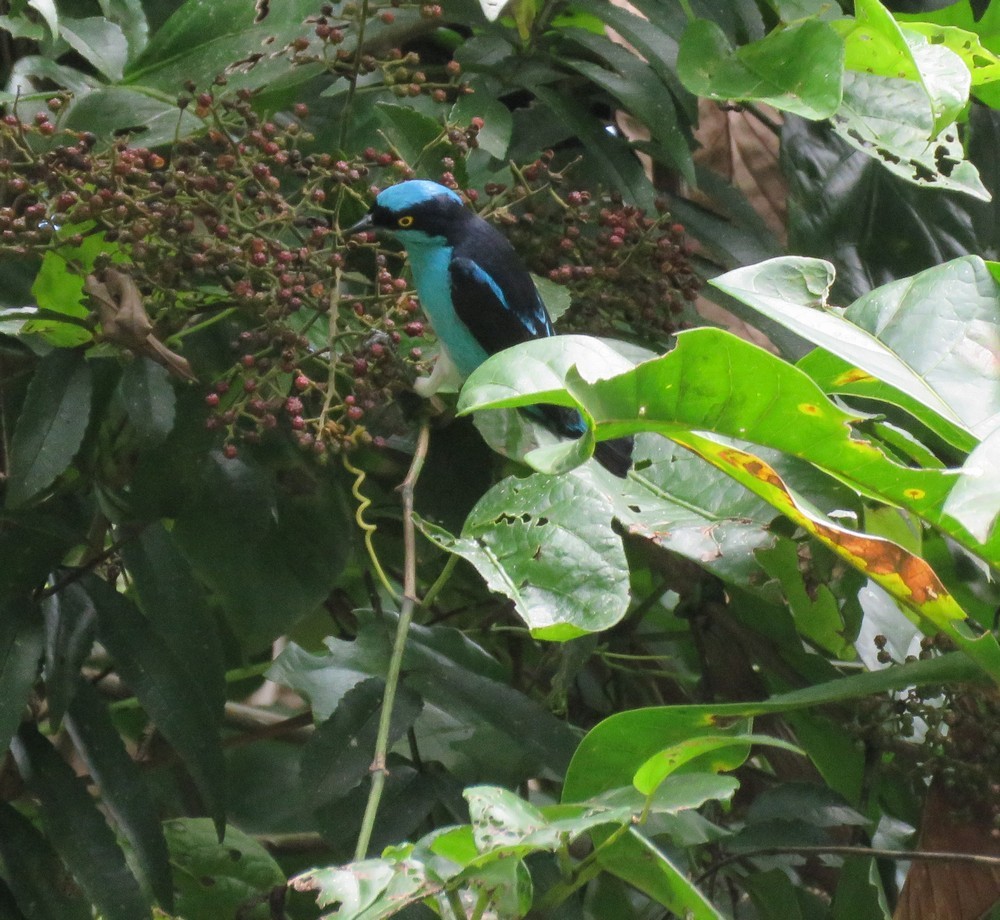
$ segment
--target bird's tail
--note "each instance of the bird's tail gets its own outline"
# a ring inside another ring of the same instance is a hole
[[[631,436],[599,442],[595,445],[594,458],[606,469],[618,478],[625,478],[632,464],[632,455],[634,440]],[[547,404],[541,404],[529,410],[529,414],[536,415],[552,430],[559,434],[575,438],[580,437],[586,430],[585,422],[576,410]]]

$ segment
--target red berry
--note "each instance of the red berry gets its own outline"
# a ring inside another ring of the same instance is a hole
[[[238,450],[235,444],[226,444],[223,448],[223,452],[224,456],[228,459],[235,459],[238,454]]]
[[[210,407],[215,407],[219,405],[220,399],[218,393],[210,393],[205,396],[205,403]]]
[[[293,384],[298,391],[303,391],[309,388],[311,384],[310,378],[300,374],[295,377]]]

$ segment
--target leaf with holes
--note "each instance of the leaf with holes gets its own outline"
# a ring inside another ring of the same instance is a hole
[[[475,506],[457,538],[424,522],[424,532],[442,548],[470,561],[485,579],[490,588],[508,597],[537,638],[560,641],[608,628],[623,617],[629,605],[628,568],[621,539],[613,530],[614,507],[605,497],[576,477],[533,476],[526,479],[511,477],[498,484]]]

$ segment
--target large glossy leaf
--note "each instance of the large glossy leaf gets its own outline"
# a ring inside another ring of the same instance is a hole
[[[952,517],[983,543],[987,543],[1000,511],[1000,481],[995,473],[1000,467],[1000,427],[998,427],[970,454],[962,469],[962,476],[951,492],[944,506],[944,513]]]
[[[788,116],[782,128],[781,158],[788,185],[788,227],[790,252],[824,258],[836,266],[837,275],[833,295],[833,303],[846,304],[880,285],[921,271],[971,252],[982,252],[993,246],[993,205],[960,193],[915,185],[884,169],[878,159],[856,150],[826,124]],[[997,187],[993,152],[996,147],[995,114],[977,105],[970,113],[968,153],[989,188]]]
[[[12,744],[11,750],[19,772],[30,790],[39,800],[42,822],[49,839],[105,920],[150,920],[150,908],[111,831],[82,782],[46,739],[32,726],[24,726]]]
[[[675,915],[688,917],[692,920],[724,920],[724,917],[698,889],[683,870],[666,854],[636,828],[632,828],[610,848],[601,852],[600,861],[603,868],[639,889],[659,903],[669,908]]]
[[[7,507],[12,508],[25,503],[51,484],[68,468],[80,447],[89,422],[92,384],[90,368],[81,352],[57,349],[41,361],[36,369],[11,443],[6,498]]]
[[[8,803],[0,803],[0,874],[8,885],[22,913],[13,920],[43,920],[92,920],[92,909],[80,893],[66,868],[59,859],[49,842],[30,821]]]
[[[878,336],[879,340],[899,355],[932,386],[977,437],[984,437],[1000,423],[1000,375],[991,357],[1000,340],[1000,288],[993,267],[976,256],[967,256],[881,287],[855,301],[844,313],[847,319]]]
[[[218,718],[203,690],[192,682],[187,670],[134,604],[101,579],[88,576],[84,584],[94,604],[97,614],[99,639],[114,659],[116,669],[170,744],[185,763],[220,834],[224,826],[225,806],[225,768],[219,736]]]
[[[734,50],[722,30],[712,20],[696,19],[689,24],[682,38],[677,66],[678,74],[688,89],[697,95],[724,101],[733,99],[764,102],[814,120],[832,116],[841,103],[841,76],[843,69],[844,48],[842,40],[828,24],[808,19],[773,32],[764,39]]]
[[[66,726],[74,744],[86,763],[89,774],[100,790],[102,803],[111,813],[120,833],[129,843],[133,857],[133,862],[145,883],[163,907],[172,911],[173,903],[173,890],[168,852],[153,796],[138,767],[126,751],[121,738],[112,721],[107,705],[87,681],[81,681],[67,715]]]
[[[128,42],[120,27],[105,17],[70,18],[65,16],[60,19],[59,26],[60,37],[108,80],[113,81],[121,79],[128,54]]]
[[[783,257],[727,273],[712,280],[713,285],[785,326],[804,338],[832,353],[875,378],[893,386],[953,424],[962,425],[962,416],[925,376],[927,357],[911,348],[905,348],[906,357],[897,353],[884,341],[885,323],[868,323],[863,326],[852,323],[842,312],[829,309],[828,296],[834,280],[833,268],[828,262],[798,257]],[[996,287],[983,266],[980,301],[998,302],[996,293],[990,296],[988,286]],[[920,286],[911,302],[927,303]],[[907,358],[919,363],[917,368],[911,366]]]
[[[0,603],[0,752],[6,750],[20,723],[33,685],[36,679],[43,646],[43,633],[41,616],[37,606],[26,597],[9,596]]]
[[[191,111],[179,109],[174,102],[165,100],[161,94],[140,88],[116,85],[100,88],[74,98],[65,111],[64,122],[65,126],[79,131],[90,130],[104,137],[127,133],[138,143],[151,147],[172,142],[176,137],[195,133],[204,126]]]

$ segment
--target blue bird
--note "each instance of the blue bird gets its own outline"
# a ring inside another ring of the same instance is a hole
[[[530,275],[504,234],[470,210],[455,191],[429,180],[409,180],[390,187],[380,193],[366,216],[346,232],[351,233],[374,228],[392,233],[406,249],[420,302],[443,349],[430,377],[417,380],[415,390],[424,397],[432,395],[445,381],[460,380],[470,375],[488,356],[522,342],[555,335],[552,321]],[[532,411],[556,434],[576,438],[585,432],[585,422],[575,410],[543,404]],[[597,443],[594,456],[611,473],[623,478],[631,466],[632,438],[623,438]]]

